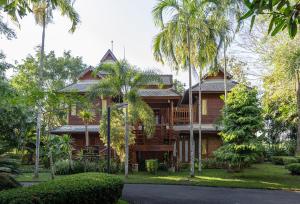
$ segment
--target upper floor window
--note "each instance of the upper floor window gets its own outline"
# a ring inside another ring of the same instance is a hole
[[[203,99],[202,102],[202,115],[207,115],[207,99]]]
[[[77,112],[76,104],[72,104],[71,107],[71,114],[72,116],[76,116]]]

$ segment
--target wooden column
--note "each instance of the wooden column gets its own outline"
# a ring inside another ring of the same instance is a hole
[[[170,117],[171,115],[170,120],[170,126],[173,127],[174,123],[174,118],[173,120],[174,111],[173,102],[171,99],[171,113]]]

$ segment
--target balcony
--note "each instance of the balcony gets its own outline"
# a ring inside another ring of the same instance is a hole
[[[189,109],[188,105],[183,105],[173,109],[173,124],[176,125],[184,125],[189,124]],[[208,109],[208,114],[206,115],[202,115],[202,123],[207,124],[213,124],[217,121],[221,114],[220,110],[219,108],[216,108],[212,109]],[[194,105],[193,106],[193,123],[198,123],[199,119],[198,106]]]

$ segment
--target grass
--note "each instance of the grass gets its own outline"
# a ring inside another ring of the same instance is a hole
[[[130,174],[128,179],[123,178],[126,184],[127,183],[166,184],[191,185],[207,186],[228,187],[250,188],[269,189],[300,190],[300,176],[292,176],[284,166],[279,166],[268,163],[256,164],[240,173],[229,173],[225,170],[221,169],[204,169],[201,175],[197,173],[194,178],[189,178],[189,172],[187,171],[173,173],[165,172],[160,172],[156,175],[152,175],[146,172],[141,172]],[[44,172],[40,174],[39,179],[33,180],[33,173],[25,173],[18,176],[16,180],[25,182],[46,181],[51,179],[50,174]],[[56,176],[60,178],[64,176]]]
[[[258,164],[254,165],[250,168],[246,169],[242,172],[238,173],[229,173],[225,170],[221,169],[204,169],[201,175],[197,173],[194,178],[189,178],[189,171],[183,172],[170,173],[166,172],[160,172],[156,175],[151,175],[145,172],[140,172],[130,175],[128,179],[125,179],[125,183],[136,183],[159,184],[168,184],[191,185],[207,186],[226,187],[252,188],[265,189],[275,189],[296,190],[300,190],[300,176],[293,176],[289,174],[288,170],[285,169],[284,166],[276,166],[272,164],[268,163]]]

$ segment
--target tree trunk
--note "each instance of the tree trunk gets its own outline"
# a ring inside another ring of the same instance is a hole
[[[199,137],[198,141],[199,145],[198,149],[199,153],[198,154],[198,172],[200,173],[202,170],[202,88],[201,90],[202,82],[202,69],[200,66],[199,73],[199,102],[198,100],[199,104],[198,106],[199,108],[198,112],[199,116]]]
[[[89,139],[88,126],[89,125],[85,124],[85,135],[86,147],[90,146],[89,145]]]
[[[193,110],[192,91],[192,72],[191,67],[190,48],[190,31],[188,27],[187,37],[188,49],[188,59],[187,59],[189,75],[189,116],[190,134],[190,176],[193,177],[194,177],[194,146],[193,127]]]
[[[128,117],[128,106],[126,107],[125,120],[125,178],[128,178],[128,168],[129,152],[129,146],[128,142],[129,132]]]
[[[299,74],[297,70],[296,75],[296,87],[297,103],[297,112],[298,116],[297,131],[297,137],[296,152],[295,151],[296,156],[299,156],[300,154],[300,83]]]
[[[36,137],[36,149],[35,168],[34,177],[37,178],[39,177],[39,153],[40,145],[41,129],[42,111],[42,102],[40,98],[37,103],[38,106],[37,111],[37,118]],[[42,90],[43,88],[43,80],[42,82],[43,75],[44,57],[45,36],[46,20],[46,12],[45,10],[43,17],[42,36],[42,42],[40,56],[40,63],[38,73],[38,84],[40,89]]]
[[[55,172],[54,167],[53,156],[51,150],[50,151],[50,156],[49,160],[50,158],[50,162],[51,176],[52,181],[55,177]]]
[[[224,71],[223,69],[224,73],[224,98],[226,102],[227,96],[227,66],[226,51],[226,39],[224,39]]]

